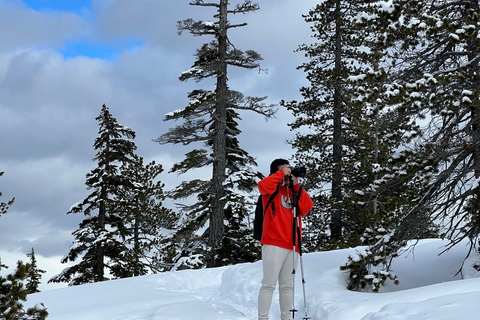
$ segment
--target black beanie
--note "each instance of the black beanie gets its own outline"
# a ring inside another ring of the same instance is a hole
[[[282,165],[289,164],[289,161],[284,159],[278,158],[280,159],[276,159],[271,163],[270,168],[270,174],[276,173],[278,171],[278,167]]]

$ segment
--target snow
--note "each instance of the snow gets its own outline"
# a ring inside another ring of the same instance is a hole
[[[393,2],[394,1],[391,0],[387,1],[382,1],[378,3],[379,6],[381,10],[388,13],[392,13],[394,9]]]
[[[214,28],[215,26],[215,24],[213,22],[209,21],[204,21],[203,24],[205,27]]]
[[[46,309],[43,303],[37,303],[34,308],[37,310],[41,311],[45,309]]]
[[[460,37],[458,35],[454,34],[451,33],[450,35],[449,33],[449,37],[457,41],[461,40],[460,39]]]
[[[468,97],[463,97],[462,100],[462,102],[470,104],[473,103],[471,99]]]
[[[479,261],[478,256],[470,258],[463,267],[463,274],[469,279],[461,279],[456,273],[460,268],[469,248],[465,242],[439,256],[447,243],[437,239],[420,240],[413,251],[408,252],[395,260],[392,267],[400,282],[399,286],[389,283],[377,293],[348,291],[345,287],[347,275],[339,270],[339,266],[345,263],[349,255],[359,254],[365,247],[305,254],[303,258],[304,262],[308,315],[314,320],[423,320],[480,319],[477,304],[480,298],[480,274],[477,270]],[[187,270],[83,285],[46,291],[30,295],[24,307],[31,307],[43,302],[49,313],[48,320],[150,320],[171,319],[182,320],[201,319],[255,320],[256,316],[257,296],[262,276],[261,261],[211,269]],[[295,300],[298,310],[295,319],[301,319],[304,315],[302,286],[300,272],[297,272]],[[275,292],[271,310],[271,319],[279,319],[278,292]]]
[[[365,74],[362,74],[354,76],[350,76],[349,75],[348,80],[354,82],[362,80],[366,78],[366,75]]]

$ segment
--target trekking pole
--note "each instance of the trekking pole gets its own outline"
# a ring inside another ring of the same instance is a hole
[[[290,178],[290,185],[292,186],[293,196],[292,202],[293,206],[293,229],[292,233],[293,249],[293,262],[292,264],[293,268],[292,273],[293,277],[293,282],[292,303],[292,309],[290,310],[292,313],[292,318],[293,320],[295,316],[295,312],[299,311],[295,308],[295,284],[296,266],[295,262],[296,242],[296,232],[297,227],[296,222],[297,208],[296,195],[294,191],[293,190],[293,181],[291,177]]]
[[[302,241],[300,231],[300,224],[301,218],[302,217],[298,216],[297,221],[298,234],[299,252],[300,264],[302,280],[303,293],[304,305],[305,316],[301,319],[306,320],[310,319],[312,318],[308,317],[307,308],[305,283],[306,283],[304,275],[303,261],[302,246]]]

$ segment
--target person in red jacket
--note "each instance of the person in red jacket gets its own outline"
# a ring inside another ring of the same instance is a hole
[[[292,201],[293,197],[293,191],[297,193],[299,215],[304,216],[313,208],[313,202],[309,195],[301,187],[297,177],[291,176],[291,168],[288,161],[284,159],[275,159],[270,166],[270,175],[259,182],[258,187],[261,194],[264,210],[263,232],[261,241],[262,249],[263,277],[258,299],[258,319],[268,319],[269,312],[274,291],[278,280],[279,288],[279,300],[282,320],[287,320],[291,318],[291,312],[293,305],[293,286],[294,276],[292,272],[298,261],[298,242],[294,254],[293,247],[293,225],[294,221]],[[278,189],[278,193],[267,208],[267,203],[271,195]],[[301,234],[301,222],[300,224],[300,236]]]

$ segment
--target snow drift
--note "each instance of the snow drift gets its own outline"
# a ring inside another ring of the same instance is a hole
[[[413,251],[404,254],[393,263],[393,271],[398,275],[400,282],[399,286],[389,283],[377,293],[363,292],[351,292],[346,290],[347,274],[339,270],[339,266],[347,261],[347,256],[363,248],[304,254],[304,261],[308,315],[315,320],[423,320],[480,319],[478,304],[480,300],[480,273],[473,267],[478,261],[478,256],[470,258],[463,267],[464,280],[457,274],[468,251],[468,246],[462,244],[439,256],[447,242],[435,239],[420,240]],[[110,281],[52,290],[30,295],[24,306],[29,307],[43,301],[49,313],[48,320],[161,320],[165,319],[190,320],[239,320],[256,319],[257,296],[261,280],[261,261],[218,268],[181,271]],[[298,312],[294,319],[301,319],[304,315],[300,276],[298,271],[295,298]],[[278,293],[276,292],[271,310],[271,319],[279,319]]]

